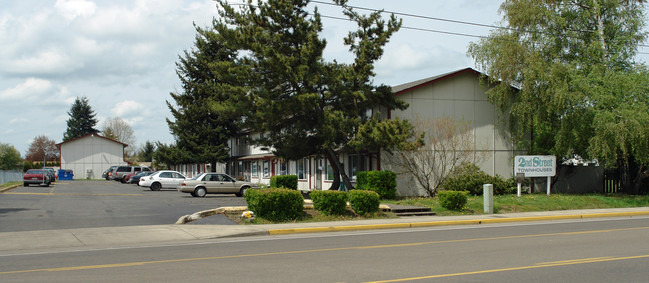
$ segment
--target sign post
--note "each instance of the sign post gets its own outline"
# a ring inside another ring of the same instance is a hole
[[[531,156],[516,156],[514,160],[514,175],[519,179],[521,173],[525,177],[547,177],[547,195],[550,195],[550,185],[551,177],[556,175],[556,156],[547,156],[533,155]],[[520,196],[521,181],[519,181],[518,186],[518,196]]]

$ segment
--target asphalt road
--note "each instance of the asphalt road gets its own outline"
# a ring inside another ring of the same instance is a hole
[[[537,223],[488,224],[479,226],[454,226],[419,229],[249,237],[138,247],[77,250],[55,250],[36,253],[0,255],[0,282],[262,282],[536,282],[646,282],[649,277],[649,242],[649,218],[621,218]]]
[[[40,187],[36,186],[22,187],[0,194],[0,232],[43,230],[143,225],[174,224],[179,217],[199,211],[225,206],[237,206],[246,205],[244,198],[231,195],[209,195],[204,198],[194,198],[188,194],[180,193],[175,190],[152,191],[147,188],[111,181],[60,181],[49,187]],[[205,224],[236,224],[223,216],[217,215],[210,218]]]

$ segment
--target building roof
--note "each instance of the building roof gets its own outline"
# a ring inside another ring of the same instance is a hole
[[[392,87],[392,91],[395,96],[397,96],[409,91],[432,84],[436,82],[450,78],[461,74],[468,73],[473,73],[477,75],[482,75],[482,73],[470,67],[462,69],[439,75],[427,78],[422,79],[407,83],[395,86]]]
[[[63,144],[67,143],[81,139],[91,136],[96,137],[102,138],[107,140],[110,141],[121,144],[125,147],[129,146],[128,145],[128,144],[123,143],[113,139],[102,136],[98,134],[89,134],[79,137],[63,142],[56,144],[56,146],[60,148]]]

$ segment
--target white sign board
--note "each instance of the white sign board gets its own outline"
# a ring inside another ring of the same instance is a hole
[[[548,156],[534,155],[532,156],[516,156],[514,160],[514,175],[521,173],[525,174],[525,177],[550,177],[556,175],[556,156]]]

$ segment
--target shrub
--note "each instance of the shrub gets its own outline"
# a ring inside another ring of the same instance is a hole
[[[449,210],[462,210],[466,206],[467,200],[467,192],[463,191],[440,191],[438,194],[438,199],[441,206]]]
[[[248,209],[254,212],[256,216],[272,221],[284,221],[297,219],[303,215],[304,207],[304,200],[300,191],[283,188],[273,188],[269,189],[264,189],[246,190],[245,197],[248,204]]]
[[[448,191],[466,191],[473,195],[483,195],[483,184],[493,184],[494,194],[500,194],[511,193],[513,184],[511,182],[498,175],[492,176],[482,171],[477,165],[470,163],[465,163],[453,170],[449,175],[450,177],[445,180],[441,185],[441,187]]]
[[[396,195],[396,173],[389,171],[362,171],[357,173],[357,189],[362,190],[366,190],[373,191],[377,192],[382,199],[394,199]]]
[[[363,215],[376,212],[379,210],[380,198],[379,194],[373,191],[359,190],[351,190],[348,194],[349,201],[352,209],[359,215]]]
[[[347,193],[343,191],[336,191],[327,190],[323,191],[311,191],[310,195],[314,205],[314,209],[326,215],[341,215],[346,212],[347,200]]]
[[[297,190],[297,183],[298,185],[297,179],[298,181],[297,175],[275,175],[277,176],[272,176],[270,180],[270,187],[273,188],[286,188],[290,189]]]

